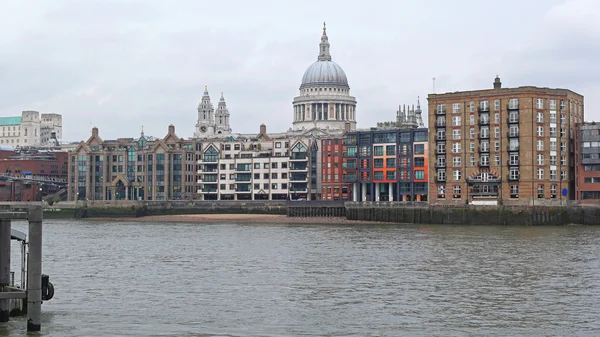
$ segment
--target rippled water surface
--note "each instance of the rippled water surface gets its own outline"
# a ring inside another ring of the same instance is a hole
[[[514,335],[541,336],[600,335],[600,227],[526,227],[273,225],[171,224],[47,221],[44,230],[44,272],[50,275],[56,289],[55,298],[43,304],[42,335],[55,336],[387,336],[422,335],[429,336]],[[25,333],[25,317],[0,326],[0,335],[19,336]],[[13,244],[13,267],[18,267],[18,248]],[[26,223],[15,223],[14,228],[27,231]]]

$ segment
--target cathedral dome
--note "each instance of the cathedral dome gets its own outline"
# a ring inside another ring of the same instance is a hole
[[[319,54],[316,62],[310,65],[304,74],[302,79],[301,88],[312,86],[329,86],[327,85],[348,87],[348,82],[347,77],[344,71],[337,63],[333,62],[330,52],[330,46],[326,32],[326,27],[324,25],[319,48]]]
[[[318,60],[308,67],[303,76],[301,87],[316,85],[323,85],[348,86],[347,76],[341,67],[335,62],[328,60]]]

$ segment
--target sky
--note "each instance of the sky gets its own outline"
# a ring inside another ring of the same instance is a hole
[[[416,104],[418,96],[426,112],[426,96],[433,92],[433,77],[437,93],[491,88],[495,76],[500,75],[504,87],[535,86],[570,89],[585,96],[585,120],[600,120],[600,0],[515,0],[493,1],[469,0],[340,1],[232,0],[213,1],[173,0],[28,0],[5,0],[0,8],[0,116],[19,116],[24,109],[63,114],[63,140],[86,141],[95,125],[103,139],[138,136],[143,126],[146,135],[165,137],[169,124],[175,125],[177,136],[187,138],[192,136],[197,118],[197,107],[206,84],[215,107],[222,91],[230,111],[232,132],[257,133],[262,122],[272,133],[290,129],[293,115],[292,100],[297,95],[303,73],[317,58],[322,26],[326,22],[333,60],[345,70],[353,96],[357,99],[357,121],[360,128],[374,126],[379,121],[393,120],[399,104]]]

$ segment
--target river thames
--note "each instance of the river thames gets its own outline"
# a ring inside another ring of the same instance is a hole
[[[483,335],[514,336],[589,336],[600,335],[600,227],[519,227],[350,225],[164,224],[158,223],[51,221],[44,222],[44,273],[49,274],[56,291],[54,298],[42,305],[42,336],[427,336],[460,336]],[[9,324],[0,324],[0,335],[21,336],[25,334],[26,318],[13,318]],[[13,270],[18,269],[19,247],[13,243]],[[26,223],[14,223],[12,227],[27,232]]]

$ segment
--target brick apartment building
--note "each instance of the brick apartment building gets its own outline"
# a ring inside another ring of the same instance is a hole
[[[343,141],[344,146],[343,157],[343,182],[351,184],[350,191],[352,201],[428,201],[428,130],[423,128],[409,129],[382,129],[374,128],[370,130],[348,132]]]
[[[343,138],[322,139],[321,142],[321,200],[350,200],[351,196],[350,189],[352,184],[343,182],[343,158],[342,154],[344,150],[343,142]]]
[[[500,80],[497,76],[491,89],[428,95],[429,127],[432,134],[429,140],[431,150],[429,157],[431,164],[429,170],[431,181],[429,185],[430,204],[550,204],[574,199],[574,143],[575,125],[582,122],[584,117],[584,97],[567,89],[552,89],[529,86],[514,88],[502,88]]]
[[[38,201],[48,195],[53,194],[59,191],[61,187],[50,182],[54,179],[59,180],[67,180],[68,153],[64,152],[31,148],[26,148],[17,150],[4,150],[0,151],[0,175],[16,178],[11,181],[0,181],[0,201]],[[38,182],[34,183],[19,180],[19,177],[44,177],[48,182],[44,183]]]
[[[591,204],[600,205],[600,124],[592,123],[582,123],[576,125],[575,140],[575,197],[578,202],[584,204]]]

